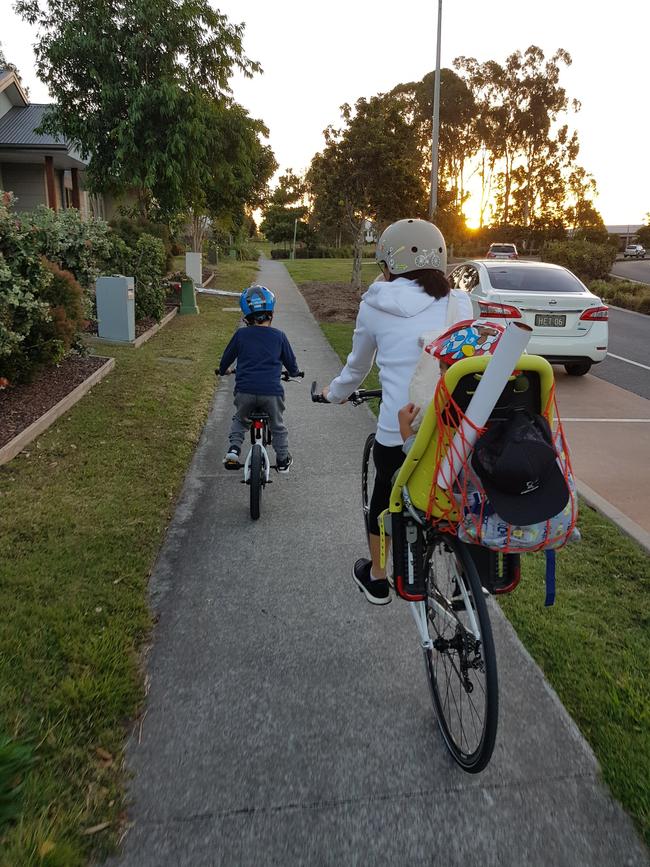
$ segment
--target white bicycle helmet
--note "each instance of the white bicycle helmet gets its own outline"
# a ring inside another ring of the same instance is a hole
[[[392,224],[385,229],[378,241],[375,256],[377,263],[385,262],[391,275],[399,275],[421,269],[434,269],[446,274],[447,252],[445,240],[439,229],[430,222],[420,219],[402,219]]]

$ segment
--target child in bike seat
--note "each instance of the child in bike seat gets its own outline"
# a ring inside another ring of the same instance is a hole
[[[499,324],[483,319],[461,321],[451,327],[425,348],[426,352],[439,360],[441,378],[452,364],[459,360],[493,353],[505,329]],[[413,403],[408,403],[398,411],[399,430],[403,440],[403,450],[407,455],[413,444],[417,432],[413,423],[421,408]]]
[[[267,413],[270,419],[272,442],[276,455],[276,465],[279,472],[287,473],[293,461],[288,449],[288,432],[283,422],[284,402],[284,392],[281,382],[283,365],[292,377],[300,373],[295,356],[287,337],[282,331],[271,326],[275,305],[275,297],[272,291],[263,286],[254,285],[242,291],[240,298],[240,307],[247,327],[237,329],[222,355],[219,366],[219,375],[231,372],[230,366],[237,361],[234,395],[235,410],[229,435],[229,447],[223,461],[226,469],[238,469],[242,443],[250,426],[249,414],[256,411]]]

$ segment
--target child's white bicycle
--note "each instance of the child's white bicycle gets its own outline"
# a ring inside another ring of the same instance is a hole
[[[262,493],[267,484],[271,483],[270,475],[272,470],[277,468],[271,463],[267,448],[272,443],[269,414],[263,412],[253,412],[249,414],[251,448],[243,464],[239,462],[238,467],[244,469],[242,483],[249,486],[250,498],[250,515],[253,520],[259,519],[261,510],[261,503]],[[300,371],[297,377],[291,377],[288,371],[282,371],[281,378],[284,382],[297,381],[304,376],[304,371]]]

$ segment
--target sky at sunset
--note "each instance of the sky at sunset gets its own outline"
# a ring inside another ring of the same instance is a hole
[[[548,0],[544,3],[498,0],[488,4],[477,0],[443,0],[442,66],[450,66],[457,55],[503,61],[510,52],[537,44],[549,55],[560,46],[570,52],[574,64],[562,72],[561,81],[571,98],[579,99],[583,108],[568,121],[578,129],[581,146],[578,162],[596,177],[599,193],[596,203],[607,224],[641,223],[650,208],[650,117],[649,88],[650,1],[630,0],[619,7],[599,0]],[[270,129],[270,142],[282,169],[305,170],[323,142],[322,129],[338,122],[340,104],[388,90],[398,83],[419,79],[434,67],[437,1],[405,0],[367,4],[331,0],[327,3],[292,0],[224,0],[216,4],[232,21],[246,21],[245,49],[249,57],[261,63],[265,73],[249,81],[237,76],[232,80],[234,95],[254,116],[262,118]],[[33,73],[34,30],[18,19],[9,0],[0,0],[0,39],[7,59],[17,64],[34,101],[49,101],[48,92]]]

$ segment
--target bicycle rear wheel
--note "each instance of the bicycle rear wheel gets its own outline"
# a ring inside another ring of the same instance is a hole
[[[433,647],[425,649],[425,661],[440,730],[448,748],[456,762],[467,772],[476,773],[484,769],[490,760],[494,747],[498,722],[498,683],[495,650],[486,602],[475,566],[466,548],[455,536],[435,535],[426,553],[427,594],[426,607],[428,629]]]
[[[368,435],[365,443],[363,452],[361,480],[362,506],[366,535],[369,531],[368,529],[370,502],[374,486],[376,472],[373,457],[373,450],[375,439],[375,433]]]
[[[262,451],[262,447],[257,443],[252,446],[251,454],[249,487],[250,485],[250,515],[253,520],[259,519],[261,506],[261,497],[265,479],[264,472],[264,463]]]

